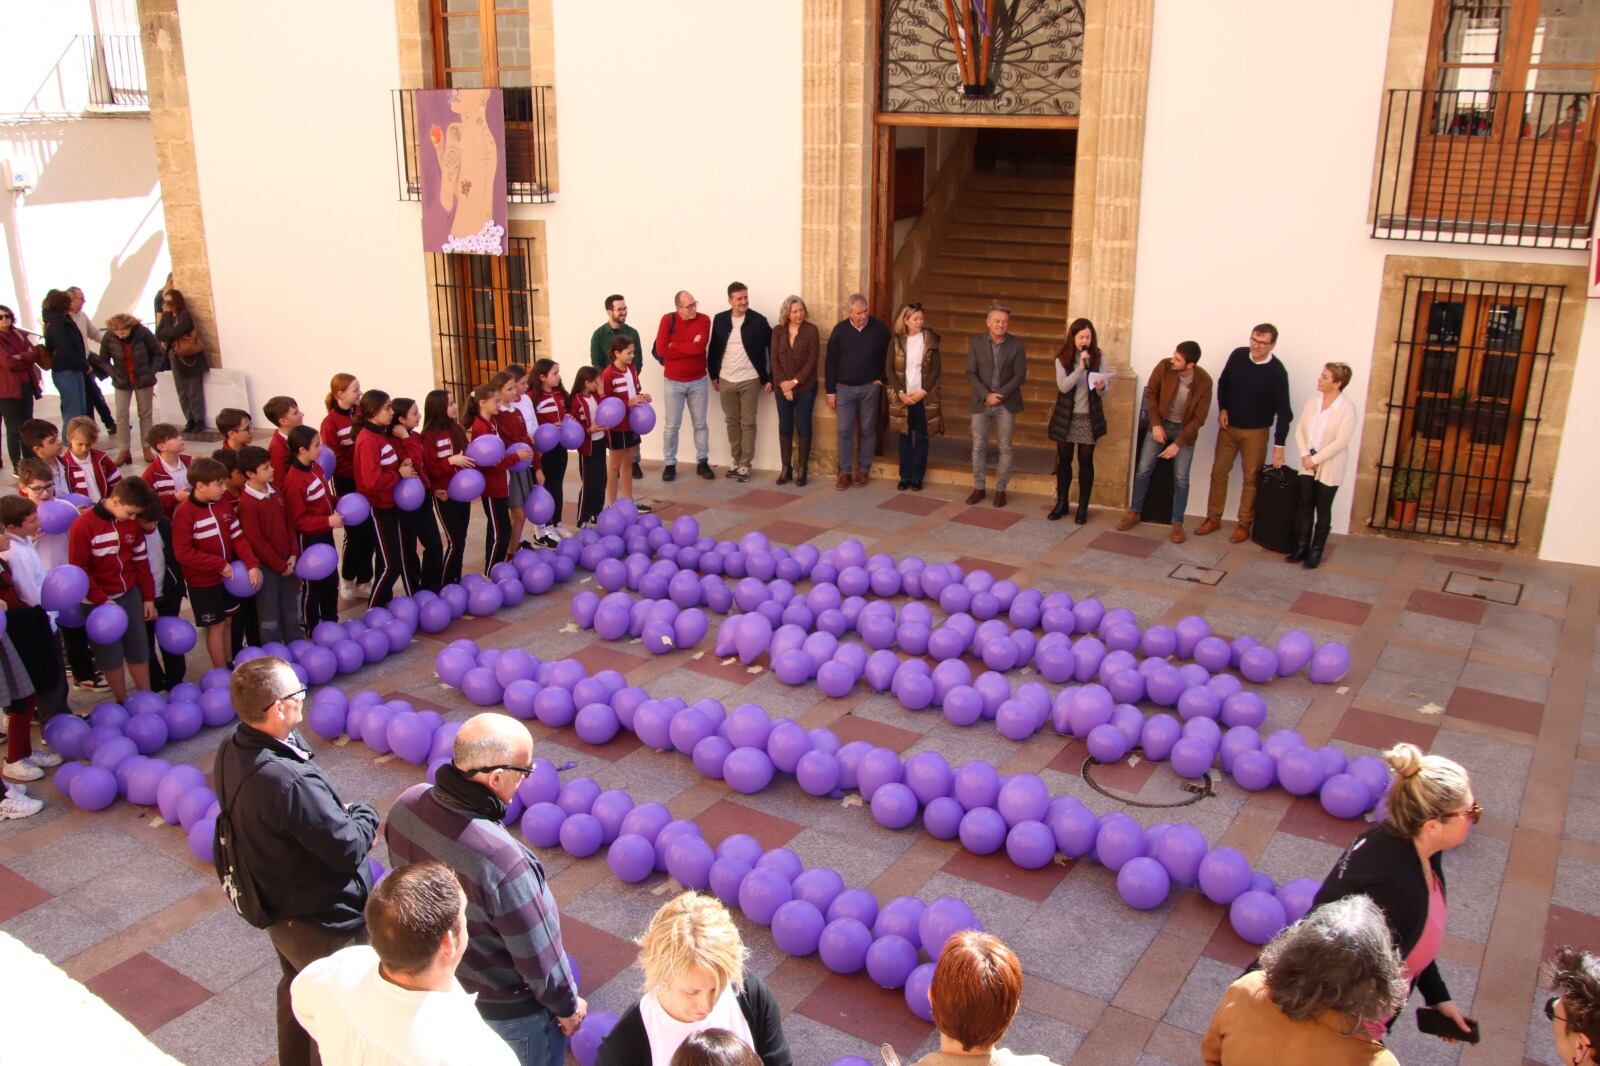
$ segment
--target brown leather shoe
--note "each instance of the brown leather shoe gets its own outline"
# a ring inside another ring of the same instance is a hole
[[[851,483],[851,475],[847,472],[842,471],[838,474],[835,485],[836,489],[843,490],[848,488]]]
[[[128,449],[124,449],[115,457],[115,465],[119,467],[130,464],[132,459],[131,453]]]
[[[1250,535],[1250,525],[1241,523],[1237,525],[1235,529],[1229,538],[1231,543],[1238,544],[1243,543],[1249,539]]]
[[[1206,536],[1220,529],[1220,521],[1209,516],[1194,530],[1196,536]]]
[[[1172,523],[1170,541],[1176,544],[1183,544],[1187,539],[1183,523]]]
[[[144,461],[147,465],[152,463],[156,460],[153,451],[147,447],[143,449],[143,455]]]
[[[997,490],[993,502],[993,506],[997,508],[1002,508],[1006,506],[1007,500],[1007,495],[1005,490]]]
[[[986,496],[986,491],[981,489],[975,489],[969,495],[965,501],[967,505],[974,505],[982,501]]]
[[[859,487],[867,485],[869,481],[869,475],[867,471],[857,471],[854,476],[854,484]]]
[[[1139,513],[1128,509],[1120,519],[1115,527],[1117,531],[1126,531],[1134,527],[1139,524],[1141,519]]]

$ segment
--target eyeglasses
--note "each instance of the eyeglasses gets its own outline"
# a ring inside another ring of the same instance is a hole
[[[1440,821],[1457,817],[1468,817],[1473,825],[1478,825],[1484,812],[1481,803],[1474,802],[1471,806],[1464,810],[1445,814],[1440,816]]]
[[[264,714],[270,711],[280,703],[295,700],[302,700],[306,694],[308,690],[304,688],[287,694],[275,699],[264,708],[262,713]]]
[[[1544,1013],[1547,1019],[1554,1021],[1560,1020],[1565,1021],[1556,1014],[1555,1008],[1560,999],[1560,996],[1551,996],[1545,1001],[1544,1008]]]
[[[534,768],[530,766],[521,766],[505,764],[499,764],[471,769],[473,770],[463,771],[468,774],[487,774],[502,770],[518,774],[524,777],[530,776]]]
[[[14,321],[14,315],[7,313],[0,313],[0,320],[10,321]]]

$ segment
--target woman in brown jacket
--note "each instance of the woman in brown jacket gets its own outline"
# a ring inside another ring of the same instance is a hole
[[[782,468],[776,484],[787,484],[791,479],[799,486],[807,485],[809,460],[812,444],[812,423],[818,383],[817,367],[820,342],[817,327],[808,321],[808,309],[800,297],[791,295],[783,301],[773,332],[771,351],[771,370],[779,421]],[[798,436],[798,452],[793,448]]]
[[[943,434],[942,409],[940,389],[940,336],[927,325],[921,303],[911,303],[902,309],[896,319],[892,337],[892,352],[886,375],[890,429],[901,434],[899,444],[899,490],[911,489],[921,492],[927,466],[930,436]]]

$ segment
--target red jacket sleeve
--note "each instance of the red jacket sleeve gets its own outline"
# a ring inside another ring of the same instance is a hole
[[[287,565],[287,560],[277,552],[261,526],[262,508],[276,505],[268,501],[261,501],[247,496],[240,501],[238,517],[243,530],[245,541],[264,565],[281,574]]]
[[[88,511],[76,518],[68,531],[68,557],[70,564],[79,567],[90,577],[87,601],[97,606],[107,601],[107,597],[99,591],[92,577],[90,558],[90,542],[93,535]]]
[[[136,580],[144,603],[152,603],[156,598],[153,575],[149,564],[147,543],[142,528],[136,523],[128,523],[134,526],[138,534],[132,554]]]
[[[355,451],[355,477],[358,491],[370,498],[390,490],[399,482],[398,472],[386,470],[381,463],[381,440],[375,447],[364,438],[371,435],[362,430],[364,436],[358,441]]]
[[[186,505],[187,501],[177,506],[172,519],[172,539],[174,556],[180,568],[186,576],[201,574],[219,574],[220,556],[197,549],[194,542],[193,529],[196,516],[202,512],[198,506]]]
[[[422,465],[428,484],[441,488],[446,487],[455,470],[448,460],[449,456],[455,453],[448,434],[431,433],[420,438],[423,457]],[[444,458],[440,458],[441,442],[447,453]]]
[[[663,344],[664,337],[658,338],[659,350],[666,354],[668,358],[691,359],[705,358],[709,340],[710,328],[710,320],[704,316],[697,314],[695,318],[686,322],[680,321],[671,338]]]
[[[218,518],[219,522],[227,524],[226,535],[230,537],[233,549],[240,560],[244,562],[248,568],[259,568],[261,564],[248,539],[244,534],[242,526],[236,513],[230,508],[229,513]]]
[[[330,532],[329,515],[314,510],[305,495],[318,481],[314,474],[304,478],[296,476],[292,483],[285,486],[285,496],[291,530],[301,534],[320,534]],[[327,485],[325,492],[331,508],[332,487]]]

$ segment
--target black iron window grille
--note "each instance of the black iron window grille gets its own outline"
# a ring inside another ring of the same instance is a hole
[[[547,102],[550,86],[508,87],[501,87],[504,102],[507,200],[512,203],[545,203],[553,201],[549,169],[550,137]],[[392,113],[396,153],[398,198],[403,201],[421,201],[421,178],[418,154],[415,89],[392,90]]]
[[[430,254],[437,342],[435,380],[462,401],[471,390],[513,363],[531,367],[536,358],[533,273],[534,238],[510,236],[506,256],[447,254]]]
[[[1407,276],[1385,415],[1383,447],[1368,526],[1375,529],[1508,545],[1517,545],[1557,329],[1563,286]]]
[[[1590,93],[1474,90],[1404,90],[1389,90],[1381,138],[1382,152],[1371,232],[1376,238],[1563,248],[1587,248],[1595,203],[1596,149],[1593,108],[1599,97]]]

